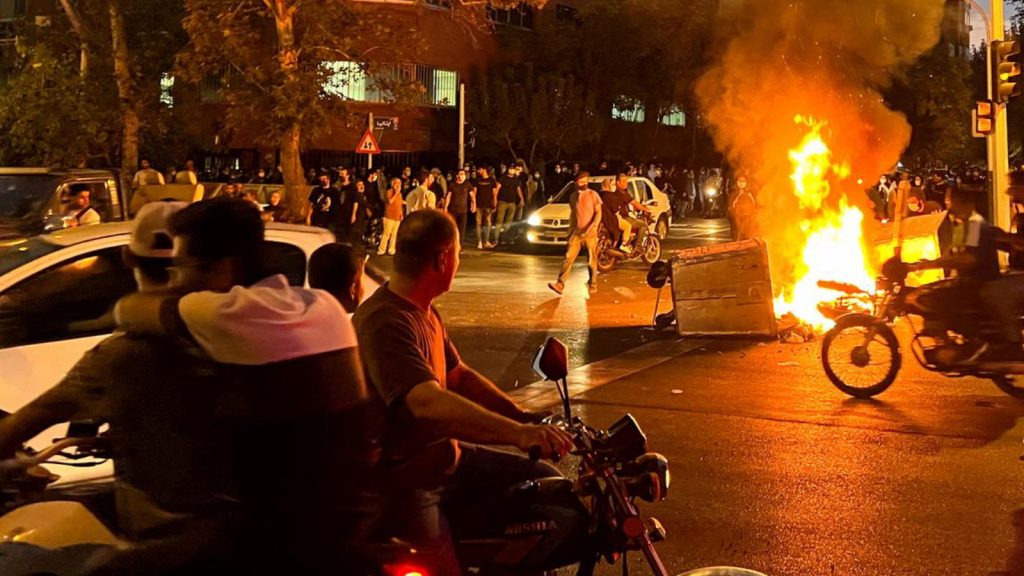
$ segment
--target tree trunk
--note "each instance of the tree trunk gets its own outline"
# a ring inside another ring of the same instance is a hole
[[[140,122],[136,107],[134,83],[132,76],[123,14],[117,0],[109,0],[113,61],[120,109],[122,114],[121,183],[123,192],[130,190],[132,177],[138,164],[138,155]]]
[[[292,222],[304,222],[308,204],[309,185],[306,181],[300,155],[301,151],[301,127],[296,123],[282,135],[280,148],[281,154],[280,162],[284,179],[286,191],[283,199],[286,209],[285,220]]]
[[[304,220],[308,206],[308,187],[301,162],[302,129],[299,118],[294,118],[281,132],[281,163],[286,191],[284,198],[286,209],[286,220],[300,222]],[[297,8],[295,0],[262,0],[274,16],[277,38],[277,57],[280,68],[285,78],[285,93],[290,93],[289,87],[297,86],[299,82],[298,71],[300,51],[296,44],[294,29],[294,19]]]

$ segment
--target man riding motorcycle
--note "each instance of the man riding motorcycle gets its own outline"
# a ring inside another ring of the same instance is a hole
[[[310,574],[346,573],[361,565],[358,554],[374,531],[376,518],[372,471],[378,452],[363,415],[370,404],[351,322],[339,302],[326,292],[290,286],[283,275],[270,273],[262,267],[263,223],[254,207],[234,200],[212,200],[190,205],[171,222],[175,238],[175,286],[194,291],[182,297],[136,295],[120,302],[116,311],[120,322],[134,331],[166,332],[195,341],[216,363],[224,377],[210,400],[222,417],[227,434],[224,456],[233,481],[241,522],[235,527],[241,549],[260,548],[261,555],[239,554],[235,556],[244,573],[259,568],[272,572],[286,570]]]
[[[926,260],[910,265],[911,270],[950,269],[961,281],[959,285],[950,289],[959,293],[964,290],[973,297],[979,298],[982,307],[990,317],[1002,326],[1004,339],[998,343],[982,343],[968,358],[962,359],[961,363],[971,363],[984,356],[1004,360],[1015,360],[1024,359],[1024,352],[1019,315],[1024,306],[1024,275],[1001,275],[998,254],[999,239],[1005,235],[1003,231],[989,224],[975,209],[975,199],[969,191],[950,185],[946,191],[946,201],[950,217],[954,223],[952,244],[948,254],[935,260]]]
[[[614,190],[606,194],[602,192],[602,200],[605,204],[616,217],[622,233],[620,247],[624,251],[628,251],[633,231],[637,233],[635,237],[640,238],[646,231],[647,226],[644,222],[632,216],[628,208],[632,207],[635,211],[650,214],[650,209],[633,198],[628,189],[629,179],[627,175],[620,173],[617,177]]]

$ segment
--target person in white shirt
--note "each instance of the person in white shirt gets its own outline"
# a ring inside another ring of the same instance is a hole
[[[152,168],[148,159],[143,159],[140,163],[141,169],[134,174],[132,185],[132,190],[138,190],[140,187],[148,185],[164,185],[165,181],[163,175],[158,171]]]
[[[406,201],[409,213],[428,208],[435,208],[437,204],[436,194],[430,189],[434,181],[434,176],[430,172],[424,171],[420,174],[419,180],[420,184],[407,196]]]
[[[70,202],[62,219],[67,227],[75,227],[85,225],[101,224],[101,215],[91,205],[91,193],[88,188],[79,186],[72,186],[69,192]]]

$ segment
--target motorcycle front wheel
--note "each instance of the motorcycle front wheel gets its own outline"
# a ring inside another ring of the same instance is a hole
[[[614,269],[617,259],[610,251],[611,242],[606,235],[602,235],[598,242],[597,251],[597,267],[599,272],[603,273],[607,273]]]
[[[649,235],[644,240],[642,247],[642,259],[646,264],[650,265],[660,260],[661,254],[661,243],[657,236],[653,235]]]
[[[832,384],[845,393],[856,398],[870,398],[886,390],[894,381],[901,366],[902,356],[897,337],[888,325],[868,315],[854,315],[841,318],[823,339],[821,356],[825,372]]]

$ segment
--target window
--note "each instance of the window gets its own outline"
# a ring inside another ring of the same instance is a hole
[[[676,127],[684,127],[686,124],[686,117],[685,112],[677,106],[671,106],[671,107],[663,111],[659,120],[662,125]]]
[[[428,66],[415,64],[401,64],[385,67],[377,71],[378,81],[370,76],[358,62],[338,61],[327,64],[330,75],[324,87],[325,92],[344,99],[365,102],[387,102],[393,99],[386,86],[393,84],[415,82],[425,89],[417,104],[426,106],[449,107],[456,106],[459,79],[457,71],[440,69]]]
[[[301,286],[305,285],[307,263],[305,253],[298,247],[288,243],[268,241],[265,246],[265,252],[264,256],[268,272],[274,274],[282,274],[286,276],[290,285],[295,286]]]
[[[635,180],[633,184],[635,188],[633,195],[636,200],[642,204],[651,198],[650,190],[645,181],[641,180]]]
[[[491,21],[496,24],[528,29],[534,29],[534,8],[524,3],[522,3],[515,7],[508,9],[495,8],[488,5],[488,13]]]
[[[137,290],[132,271],[122,262],[120,245],[89,253],[43,271],[17,284],[0,295],[0,347],[8,347],[78,338],[109,333],[114,327],[112,308],[119,298]]]
[[[451,0],[424,0],[425,4],[431,6],[448,10],[452,9],[452,4]]]
[[[222,80],[219,75],[209,74],[205,74],[200,83],[199,88],[201,101],[206,103],[215,102],[221,102],[223,97],[220,91],[222,84]]]
[[[612,104],[612,118],[628,122],[643,123],[645,119],[645,109],[643,103],[638,100],[626,97],[620,97]]]
[[[160,102],[169,108],[173,108],[174,102],[172,91],[175,83],[175,77],[167,73],[162,73],[160,83]]]
[[[578,9],[567,5],[558,4],[556,7],[556,19],[561,22],[572,23],[576,23],[578,20]]]

